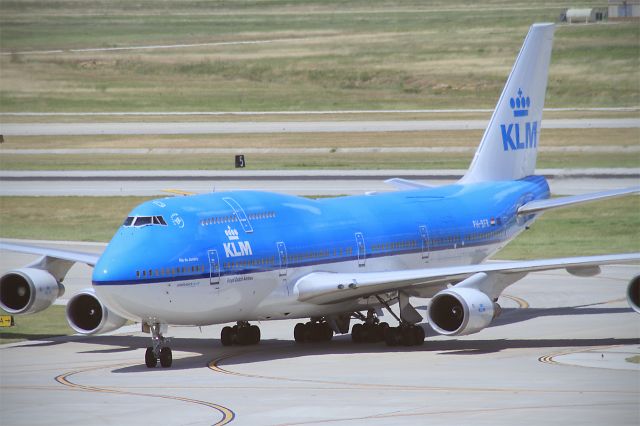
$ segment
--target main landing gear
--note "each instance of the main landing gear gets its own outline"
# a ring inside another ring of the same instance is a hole
[[[363,323],[354,324],[351,333],[352,341],[355,343],[375,343],[384,341],[385,337],[385,333],[389,328],[389,324],[385,322],[380,322],[378,317],[375,314],[373,310],[369,310],[366,317],[359,313],[356,313],[356,317],[363,320]]]
[[[251,345],[259,343],[261,335],[259,326],[251,325],[246,321],[238,321],[237,324],[232,327],[226,326],[221,330],[221,342],[223,346],[240,345]]]
[[[355,313],[356,317],[362,320],[363,323],[353,325],[351,333],[353,342],[358,343],[375,343],[383,341],[389,346],[415,346],[424,344],[425,334],[424,329],[420,326],[410,322],[402,317],[402,306],[401,307],[401,317],[399,317],[393,312],[388,304],[381,297],[376,296],[380,302],[395,319],[399,321],[399,326],[395,327],[391,327],[385,322],[380,322],[373,310],[369,310],[366,317],[359,313]],[[417,322],[422,318],[410,312],[413,308],[406,308],[405,312]],[[410,306],[408,302],[401,305]]]
[[[148,325],[152,336],[152,347],[147,347],[145,355],[145,363],[148,368],[156,368],[159,359],[161,367],[167,368],[172,365],[172,352],[168,344],[168,340],[161,334],[164,330],[166,333],[166,325],[162,326],[161,324],[156,323]]]
[[[333,337],[334,331],[324,319],[316,319],[312,318],[308,323],[297,323],[294,329],[294,338],[297,343],[318,342],[330,341]]]

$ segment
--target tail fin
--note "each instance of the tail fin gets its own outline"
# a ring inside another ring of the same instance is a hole
[[[542,114],[546,89],[549,65],[553,40],[554,24],[544,23],[532,25],[516,60],[493,114],[469,169],[460,182],[465,183],[519,179],[534,174],[537,155],[538,138],[540,134]]]

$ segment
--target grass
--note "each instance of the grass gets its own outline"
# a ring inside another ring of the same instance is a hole
[[[589,255],[623,252],[640,252],[640,196],[631,196],[600,202],[547,212],[527,231],[505,248],[497,257],[508,259],[521,259]]]
[[[0,4],[0,49],[14,54],[0,56],[0,111],[242,111],[366,109],[492,108],[531,22],[555,21],[563,7],[547,1],[494,1],[477,6],[462,1],[421,3],[417,1],[331,2],[320,1],[136,2],[105,0],[80,8],[75,1],[5,1]],[[638,80],[640,27],[634,23],[598,24],[557,27],[546,106],[636,106],[640,104],[640,84]],[[272,43],[210,46],[175,49],[69,52],[72,48],[113,47],[191,43],[213,43],[250,40],[277,40]],[[17,53],[62,48],[62,54],[39,54]]]
[[[240,150],[244,148],[341,148],[414,147],[467,147],[475,150],[483,136],[483,130],[456,130],[452,131],[433,131],[334,133],[304,133],[236,134],[187,135],[116,135],[58,136],[4,136],[5,142],[0,145],[0,155],[6,149],[80,149],[103,148],[123,149],[134,148],[223,148]],[[542,129],[540,148],[574,146],[637,146],[640,142],[640,128],[620,128],[608,129],[586,128],[584,129]],[[315,121],[317,117],[304,116],[307,120],[311,119]],[[441,120],[442,116],[433,119]],[[250,121],[256,121],[253,116]]]
[[[640,364],[640,355],[636,355],[636,356],[629,357],[624,360],[630,363],[639,364]]]
[[[45,339],[58,336],[72,335],[74,332],[69,326],[66,319],[64,306],[53,305],[49,308],[36,314],[19,316],[15,316],[15,326],[4,328],[0,328],[0,344],[4,344],[16,342],[24,340],[36,340]],[[0,310],[0,314],[5,315],[4,311]]]
[[[390,169],[404,170],[411,169],[467,169],[474,153],[350,153],[330,152],[325,154],[296,153],[284,154],[256,154],[246,155],[247,170],[274,170],[307,169],[347,170],[360,169],[367,170]],[[5,170],[190,170],[234,170],[234,154],[177,154],[127,155],[123,154],[93,155],[74,155],[1,155],[0,160],[0,169]],[[637,167],[640,154],[584,152],[586,153],[539,153],[538,160],[538,168],[588,168],[611,167]],[[238,149],[238,153],[242,153],[242,149]]]
[[[51,198],[29,197],[0,197],[0,236],[7,238],[16,238],[85,241],[108,241],[132,208],[149,199],[141,197],[55,197]]]

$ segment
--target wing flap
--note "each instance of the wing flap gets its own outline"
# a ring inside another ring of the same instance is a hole
[[[567,269],[574,272],[582,268],[586,269],[605,264],[636,262],[640,261],[640,253],[630,253],[628,254],[619,254],[522,261],[485,263],[476,265],[379,272],[349,273],[314,272],[300,278],[295,285],[295,290],[299,301],[317,304],[335,303],[361,297],[418,286],[429,286],[438,287],[451,283],[456,283],[478,272],[509,274],[524,274],[531,272],[558,269]]]
[[[518,215],[524,215],[542,212],[546,210],[570,206],[583,203],[596,201],[618,197],[633,194],[640,193],[640,186],[635,186],[626,188],[594,193],[549,199],[532,201],[521,206],[518,210]]]

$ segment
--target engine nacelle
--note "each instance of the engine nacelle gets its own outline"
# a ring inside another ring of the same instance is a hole
[[[0,307],[10,314],[31,314],[39,312],[51,306],[56,299],[64,294],[64,286],[56,281],[54,276],[45,270],[33,268],[24,268],[10,271],[0,277]]]
[[[485,293],[473,288],[458,288],[454,287],[438,293],[433,297],[429,306],[427,315],[431,327],[440,334],[453,336],[460,335],[466,335],[478,332],[487,327],[495,317],[496,309],[492,300]]]
[[[632,309],[636,312],[640,314],[640,274],[631,280],[627,288],[627,300]]]
[[[67,320],[71,328],[79,333],[89,335],[109,332],[117,329],[121,327],[126,323],[126,319],[119,316],[107,308],[97,297],[93,289],[85,289],[71,298],[67,303],[66,312]]]

